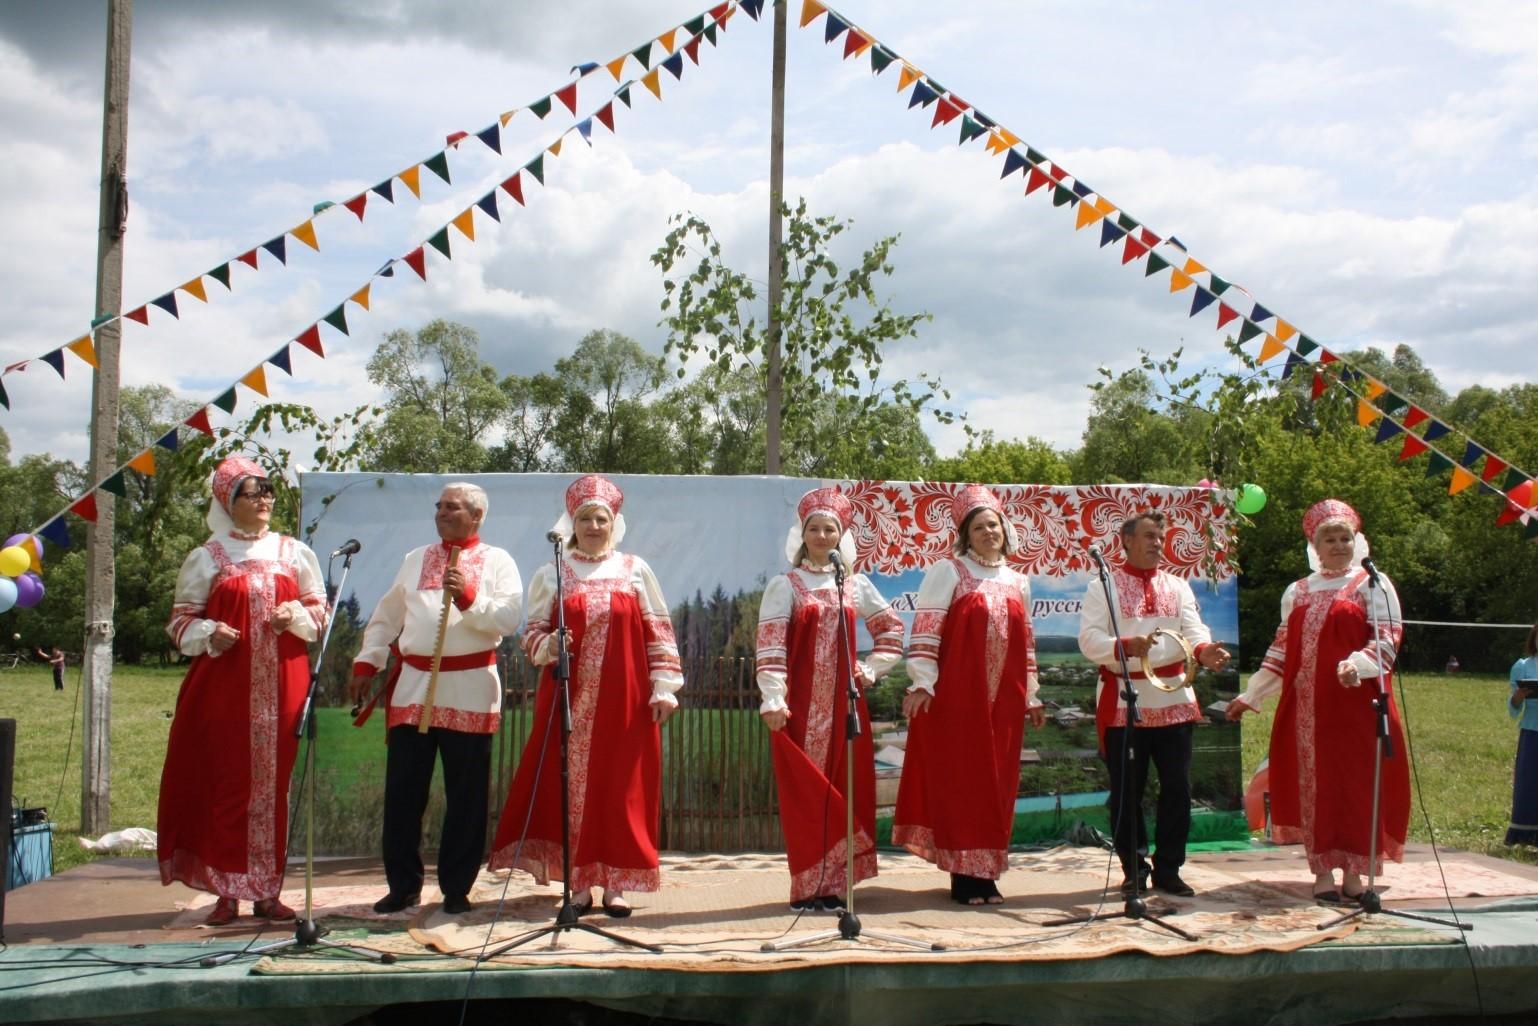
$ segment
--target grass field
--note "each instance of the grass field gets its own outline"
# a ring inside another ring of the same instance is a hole
[[[1538,848],[1507,848],[1502,842],[1509,815],[1516,725],[1505,716],[1506,682],[1496,676],[1425,674],[1406,677],[1404,709],[1419,787],[1411,825],[1412,838],[1439,843],[1538,864]],[[78,847],[80,780],[79,669],[66,676],[66,691],[54,692],[46,668],[0,670],[0,717],[17,719],[17,760],[14,790],[19,802],[47,806],[55,826],[55,869],[60,872],[91,857]],[[160,770],[181,672],[175,669],[119,667],[114,676],[112,698],[112,827],[154,826]],[[383,747],[376,732],[348,729],[345,710],[323,710],[319,726],[323,740],[322,761],[344,779],[356,773],[382,778]],[[1273,708],[1244,720],[1243,761],[1246,781],[1266,752]]]

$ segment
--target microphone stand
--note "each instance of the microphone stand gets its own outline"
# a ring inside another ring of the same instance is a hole
[[[476,963],[484,962],[541,937],[551,936],[554,943],[564,931],[576,930],[598,935],[616,943],[657,953],[663,951],[660,946],[631,939],[580,920],[578,907],[572,902],[569,773],[569,745],[572,728],[570,692],[570,655],[567,645],[568,632],[564,612],[563,538],[553,531],[548,539],[553,543],[556,587],[555,603],[557,630],[557,658],[552,670],[561,717],[560,750],[562,848],[562,902],[554,922],[523,933],[477,956]],[[529,802],[537,801],[537,793],[531,791]]]
[[[1112,633],[1121,668],[1122,697],[1126,706],[1126,724],[1123,730],[1123,752],[1121,770],[1121,800],[1117,824],[1112,824],[1114,850],[1117,825],[1125,825],[1125,835],[1136,857],[1136,820],[1132,817],[1143,815],[1140,803],[1134,801],[1129,784],[1135,760],[1135,731],[1140,720],[1137,693],[1130,674],[1126,654],[1120,643],[1121,636],[1116,614],[1116,605],[1104,560],[1097,550],[1092,549],[1091,554],[1098,568],[1097,572],[1104,596]],[[1142,869],[1140,858],[1128,874],[1132,882],[1131,891],[1125,897],[1123,908],[1117,912],[1100,912],[1046,921],[1043,926],[1076,925],[1121,918],[1147,922],[1189,941],[1198,941],[1198,937],[1168,922],[1150,911],[1141,891]]]
[[[846,689],[845,743],[846,867],[846,906],[839,914],[837,928],[815,932],[804,937],[764,942],[759,949],[764,952],[783,951],[819,943],[836,938],[848,941],[860,941],[867,938],[929,951],[944,951],[944,945],[877,931],[865,931],[855,912],[855,844],[854,821],[855,787],[855,739],[862,733],[858,703],[860,692],[849,656],[850,648],[844,602],[844,572],[841,558],[832,552],[832,563],[835,577],[838,661],[844,670],[843,676]]]
[[[1385,914],[1468,931],[1473,929],[1472,925],[1401,910],[1383,908],[1380,896],[1375,889],[1378,838],[1380,825],[1382,765],[1385,758],[1393,758],[1389,713],[1390,693],[1386,684],[1387,670],[1375,592],[1384,595],[1385,609],[1388,603],[1376,568],[1368,559],[1363,562],[1369,576],[1368,607],[1372,625],[1378,673],[1375,679],[1378,693],[1371,702],[1375,715],[1375,742],[1367,879],[1366,888],[1354,899],[1359,906],[1317,926],[1317,930],[1325,930],[1358,917],[1375,914]]]
[[[205,968],[216,967],[243,955],[260,955],[283,951],[292,948],[302,953],[317,947],[349,952],[383,964],[392,964],[398,959],[394,954],[323,940],[324,931],[314,919],[313,908],[316,734],[315,706],[318,694],[320,669],[334,626],[335,600],[345,586],[355,550],[345,554],[341,581],[334,589],[330,583],[330,560],[327,569],[327,611],[326,624],[312,665],[307,693],[295,731],[295,736],[305,741],[304,797],[306,828],[304,915],[296,918],[293,938],[235,952],[222,953],[201,959],[199,965]]]

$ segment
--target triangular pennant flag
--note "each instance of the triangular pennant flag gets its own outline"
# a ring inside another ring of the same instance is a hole
[[[936,100],[939,95],[923,81],[919,81],[913,91],[907,106],[910,109],[916,106],[926,106]]]
[[[625,104],[627,108],[632,107],[630,83],[626,83],[616,94],[619,99]]]
[[[286,240],[284,236],[279,236],[263,244],[261,248],[265,249],[278,259],[281,263],[286,265]]]
[[[641,78],[641,83],[659,100],[661,100],[661,95],[659,77],[659,69],[654,68]]]
[[[154,476],[156,472],[156,464],[153,449],[151,448],[143,451],[127,464],[127,467],[147,476]]]
[[[714,47],[717,42],[717,25],[723,22],[713,22],[705,27],[702,34],[705,39]]]
[[[1480,482],[1479,489],[1480,494],[1498,497],[1504,499],[1504,495],[1496,488],[1486,483]]]
[[[83,519],[93,524],[97,522],[98,514],[94,493],[88,493],[70,506],[68,510]]]
[[[431,245],[447,258],[452,259],[447,225],[433,234],[427,241]]]
[[[681,79],[683,67],[683,57],[682,53],[676,53],[658,63],[660,67],[666,70],[677,80]]]
[[[1447,471],[1454,471],[1456,481],[1456,472],[1455,465],[1451,459],[1436,449],[1431,449],[1426,472],[1426,477],[1431,477]],[[1472,484],[1472,475],[1468,475],[1465,470],[1464,472]]]
[[[1321,373],[1316,371],[1313,376],[1311,390],[1311,398],[1315,400],[1319,399],[1325,392],[1327,388],[1327,383],[1324,377]]]
[[[1398,462],[1403,462],[1427,451],[1429,447],[1417,436],[1412,433],[1406,433],[1403,445],[1398,458]]]
[[[1390,417],[1384,416],[1381,420],[1377,434],[1374,440],[1375,444],[1380,443],[1402,432],[1402,427]]]
[[[285,345],[268,357],[266,361],[292,377],[292,364],[289,344]]]
[[[323,317],[323,321],[337,330],[345,336],[349,334],[345,313],[345,304],[341,304]]]
[[[1231,283],[1216,275],[1209,272],[1209,286],[1215,295],[1221,295],[1230,287]]]
[[[1147,253],[1148,249],[1144,244],[1129,233],[1125,240],[1121,261],[1123,265],[1136,259]]]
[[[1030,171],[1027,178],[1027,186],[1025,192],[1026,195],[1047,184],[1050,180],[1047,175],[1040,170],[1040,168],[1033,166]]]
[[[964,144],[986,132],[985,127],[969,115],[965,115],[962,119],[959,137],[959,144]]]
[[[240,255],[236,260],[245,263],[253,269],[258,269],[258,263],[257,250],[253,249]]]
[[[1203,273],[1207,271],[1206,267],[1193,258],[1188,258],[1185,262],[1182,269],[1184,273],[1189,274]]]
[[[1371,379],[1366,389],[1367,398],[1375,400],[1384,394],[1388,390],[1386,384],[1375,379]]]
[[[312,220],[308,220],[291,230],[289,234],[314,250],[318,251],[318,242]]]
[[[1508,470],[1502,485],[1502,490],[1516,499],[1525,503],[1525,493],[1523,498],[1519,498],[1514,494],[1514,490],[1528,483],[1530,479],[1520,471],[1513,468]],[[1530,487],[1527,491],[1531,491]]]
[[[432,171],[447,184],[451,184],[450,174],[445,152],[441,151],[421,163],[422,165]]]
[[[611,74],[616,82],[620,81],[623,71],[623,67],[629,55],[624,55],[608,62],[605,66]]]
[[[1147,245],[1151,247],[1158,245],[1162,240],[1158,235],[1147,228],[1143,227],[1140,234],[1143,242]]]
[[[899,78],[897,90],[900,93],[905,90],[922,76],[922,73],[908,63],[903,62],[899,74]]]
[[[829,12],[825,24],[825,43],[830,42],[835,39],[849,27],[843,20],[833,13]]]
[[[800,27],[804,28],[827,10],[826,6],[816,0],[803,0],[803,4],[800,19]]]
[[[1129,231],[1139,227],[1138,222],[1124,212],[1118,214],[1117,222],[1120,226]]]
[[[453,147],[457,148],[457,143],[463,139],[468,137],[468,133],[464,131],[457,131],[449,134],[446,138],[446,147]]]
[[[1322,350],[1319,363],[1326,364],[1337,362],[1339,358],[1332,352],[1328,350]]]
[[[1275,333],[1280,340],[1284,342],[1288,341],[1296,332],[1296,328],[1278,317],[1276,326]]]
[[[872,45],[872,40],[852,28],[847,33],[843,55],[844,59],[861,54],[864,50]]]
[[[1110,220],[1103,220],[1099,246],[1102,248],[1111,243],[1117,241],[1126,234],[1120,227]],[[1080,217],[1082,215],[1085,208],[1081,208]]]
[[[1463,466],[1471,469],[1478,462],[1479,458],[1483,455],[1484,451],[1476,442],[1468,441],[1463,456],[1459,462]]]
[[[419,276],[422,280],[426,280],[425,265],[425,255],[423,246],[418,246],[402,258]]]
[[[495,153],[501,155],[500,132],[500,124],[494,123],[476,134],[483,143]]]
[[[263,365],[258,365],[240,379],[240,383],[246,386],[264,397],[268,397],[268,389]]]
[[[1198,286],[1193,296],[1192,304],[1190,309],[1189,316],[1194,316],[1217,299],[1211,292],[1202,287]]]
[[[566,106],[571,114],[575,115],[576,111],[577,97],[577,84],[573,82],[556,91],[555,96],[558,99]]]
[[[516,173],[502,182],[500,187],[504,190],[517,202],[521,205],[525,204],[523,196],[520,178],[520,173]]]
[[[1275,336],[1267,333],[1258,357],[1259,362],[1265,362],[1271,358],[1281,353],[1285,348]]]
[[[70,543],[67,524],[61,515],[51,520],[37,531],[37,535],[49,540],[54,546],[61,548],[67,548]]]
[[[1507,500],[1504,505],[1503,511],[1497,518],[1495,522],[1495,526],[1502,526],[1517,521],[1524,511],[1523,507]]]
[[[495,221],[500,221],[500,216],[495,195],[495,190],[489,192],[476,201],[476,206],[480,208],[484,213]]]
[[[1421,408],[1411,404],[1410,408],[1404,419],[1404,424],[1407,429],[1412,428],[1429,419],[1429,413]]]
[[[686,43],[682,50],[696,66],[700,63],[698,54],[702,37],[696,35]]]
[[[126,497],[126,483],[123,469],[118,469],[98,485],[98,490],[108,492],[119,497]]]
[[[895,59],[895,54],[882,45],[875,45],[871,51],[871,63],[872,73],[880,75]]]
[[[998,132],[991,132],[985,142],[985,148],[989,153],[994,154],[1002,153],[1006,151],[1010,148],[1008,144]]]
[[[407,187],[415,197],[420,198],[420,165],[415,165],[403,171],[397,176]]]
[[[237,399],[235,388],[231,387],[212,401],[212,405],[231,415],[236,407]]]
[[[1075,229],[1079,230],[1103,218],[1104,214],[1096,209],[1089,203],[1080,204],[1076,217]]]
[[[93,368],[99,367],[99,362],[96,354],[91,336],[85,335],[65,347]]]
[[[1449,434],[1451,429],[1443,422],[1436,420],[1432,420],[1428,425],[1426,430],[1423,436],[1426,441],[1430,442],[1435,441]]]
[[[764,0],[740,0],[740,6],[745,11],[756,21],[759,19]]]
[[[1359,398],[1357,406],[1356,417],[1359,426],[1366,427],[1370,425],[1378,416],[1378,411],[1373,407],[1364,399]]]
[[[693,36],[700,34],[703,29],[705,21],[705,15],[701,14],[683,23],[683,28],[686,34]]]
[[[645,69],[650,69],[650,56],[653,43],[649,42],[634,50],[631,54],[641,65]]]
[[[9,399],[6,390],[4,389],[3,382],[0,382],[0,405],[7,409],[10,409]]]
[[[200,408],[182,423],[209,437],[213,437],[213,430],[209,421],[206,408]]]
[[[475,241],[473,212],[473,208],[467,208],[449,222],[462,233],[471,242]]]
[[[542,121],[548,115],[552,107],[551,96],[547,95],[539,100],[529,105],[528,109]]]
[[[139,307],[122,315],[125,319],[132,320],[144,325],[148,325],[147,305]]]
[[[610,101],[602,106],[595,114],[596,119],[607,128],[610,132],[614,132],[614,126],[613,103]]]
[[[1250,319],[1245,319],[1239,332],[1238,339],[1238,343],[1242,344],[1259,335],[1264,331]]]
[[[349,297],[349,301],[354,302],[365,310],[369,310],[371,284],[366,283],[363,287]]]
[[[344,202],[343,206],[350,211],[353,212],[360,222],[364,219],[367,201],[367,192],[364,192]]]
[[[151,301],[152,304],[163,309],[174,317],[179,319],[179,316],[174,291],[163,295]]]
[[[1523,536],[1524,540],[1532,540],[1538,537],[1538,516],[1530,516],[1524,527]]]
[[[1217,319],[1216,327],[1220,330],[1229,322],[1239,316],[1238,311],[1224,303],[1221,303]]]
[[[1297,366],[1301,365],[1305,361],[1294,352],[1289,351],[1281,376],[1283,380],[1289,379]]]
[[[1194,284],[1194,279],[1184,271],[1175,268],[1172,272],[1169,288],[1169,293],[1175,293]]]
[[[324,359],[324,352],[319,334],[318,323],[313,324],[302,333],[296,337],[295,341]]]
[[[1314,350],[1319,348],[1318,344],[1306,335],[1300,335],[1294,347],[1296,352],[1305,357],[1312,353]]]
[[[213,268],[206,272],[206,276],[210,277],[222,284],[227,290],[231,288],[231,275],[230,268],[228,263],[223,263]]]
[[[1054,206],[1061,206],[1065,204],[1078,204],[1078,197],[1074,195],[1071,189],[1062,185],[1058,185],[1054,187],[1052,194],[1052,202]]]
[[[1086,198],[1095,191],[1081,180],[1075,179],[1072,188],[1076,195],[1082,198]]]
[[[677,29],[671,29],[657,37],[657,42],[670,54],[674,51],[674,41]]]
[[[207,297],[205,289],[203,285],[201,276],[200,276],[189,281],[180,287],[186,292],[193,297],[202,302],[207,302]]]
[[[65,363],[62,348],[50,351],[39,358],[51,365],[62,379],[65,377]]]
[[[1150,253],[1145,270],[1145,277],[1150,276],[1169,267],[1170,263],[1156,253]]]
[[[387,179],[373,187],[369,190],[379,195],[388,202],[393,203],[393,179]]]
[[[1261,321],[1272,318],[1273,314],[1259,303],[1256,302],[1250,315],[1250,319],[1256,321]]]
[[[578,123],[577,128],[583,140],[591,147],[592,122],[592,118],[587,118]]]

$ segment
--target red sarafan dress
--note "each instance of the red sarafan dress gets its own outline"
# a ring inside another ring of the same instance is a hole
[[[1370,872],[1381,873],[1383,860],[1402,861],[1410,810],[1408,759],[1399,715],[1392,693],[1392,667],[1402,635],[1398,601],[1391,582],[1381,573],[1382,590],[1369,589],[1367,572],[1354,567],[1343,574],[1316,573],[1289,587],[1283,599],[1285,617],[1259,671],[1252,677],[1241,701],[1255,709],[1268,694],[1281,692],[1270,741],[1269,771],[1273,836],[1280,843],[1303,843],[1311,871],[1317,874],[1335,869],[1368,874],[1377,729],[1375,700],[1380,646],[1385,661],[1391,757],[1383,760],[1376,864]],[[1338,665],[1348,659],[1356,665],[1363,681],[1355,688],[1339,683]],[[1375,638],[1367,602],[1378,603],[1379,637]]]
[[[760,607],[756,669],[766,711],[788,709],[787,726],[771,733],[771,745],[793,901],[845,893],[848,861],[846,713],[848,709],[848,675],[856,660],[856,614],[863,616],[874,645],[860,676],[874,681],[901,659],[903,624],[867,578],[857,574],[845,581],[841,597],[831,572],[801,567],[773,579],[766,588]],[[862,689],[856,705],[861,729],[854,743],[855,882],[876,876],[874,752],[868,710]],[[845,619],[845,645],[839,646],[839,610]]]
[[[599,886],[609,890],[655,891],[660,885],[659,857],[661,753],[659,732],[649,704],[655,700],[669,701],[684,681],[666,604],[650,567],[637,557],[616,553],[594,559],[574,552],[562,565],[566,626],[570,629],[572,733],[569,744],[571,867],[573,892]],[[531,731],[499,820],[489,865],[526,870],[541,884],[562,877],[560,735],[558,692],[549,663],[554,657],[554,568],[547,564],[530,581],[528,623],[522,644],[537,662],[544,663]]]
[[[966,555],[932,565],[921,586],[908,657],[909,673],[918,687],[930,686],[934,697],[927,710],[912,717],[894,821],[893,841],[951,873],[996,880],[1006,869],[1019,778],[1026,711],[1038,703],[1034,640],[1029,618],[1029,579],[1006,566],[989,567]]]
[[[270,533],[254,540],[232,534],[210,540],[190,555],[182,571],[168,631],[183,651],[198,650],[178,695],[161,782],[157,822],[159,864],[163,884],[173,880],[232,899],[257,900],[276,897],[281,889],[286,857],[289,782],[298,747],[295,731],[309,682],[307,641],[317,636],[326,615],[318,564],[309,549],[290,538]],[[239,630],[239,641],[219,656],[208,654],[206,640],[216,621]],[[279,635],[268,624],[275,610],[289,601],[300,603],[294,626]]]

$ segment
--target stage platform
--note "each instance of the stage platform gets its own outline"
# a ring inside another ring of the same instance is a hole
[[[472,969],[472,954],[553,918],[557,889],[485,874],[467,916],[445,917],[435,902],[393,917],[374,917],[368,905],[384,891],[379,866],[372,860],[328,860],[318,864],[316,910],[333,939],[396,955],[392,966],[316,952],[255,955],[251,948],[291,936],[292,926],[245,919],[217,931],[200,926],[212,898],[178,886],[162,887],[148,859],[102,860],[10,892],[0,964],[0,1022],[315,1024],[457,1021],[460,1001],[474,1002],[466,1022],[497,1021],[785,1023],[890,1026],[943,1023],[1334,1023],[1405,1020],[1538,1022],[1538,868],[1477,856],[1413,848],[1403,866],[1391,866],[1382,890],[1385,908],[1418,910],[1471,924],[1469,933],[1382,915],[1318,930],[1333,914],[1308,900],[1309,874],[1297,847],[1193,855],[1185,877],[1200,891],[1194,900],[1151,894],[1151,906],[1198,939],[1189,942],[1146,923],[1116,920],[1087,927],[1048,927],[1046,921],[1068,913],[1122,908],[1105,851],[1067,847],[1015,855],[1001,885],[1007,904],[978,911],[949,903],[943,874],[906,854],[883,853],[880,876],[859,886],[856,906],[865,928],[944,946],[939,952],[840,940],[794,951],[763,953],[762,942],[835,927],[832,914],[793,915],[787,908],[788,880],[781,857],[763,855],[668,857],[661,893],[632,896],[637,912],[625,920],[595,916],[586,920],[664,949],[660,954],[621,948],[589,934],[564,934],[557,948],[542,940]]]

